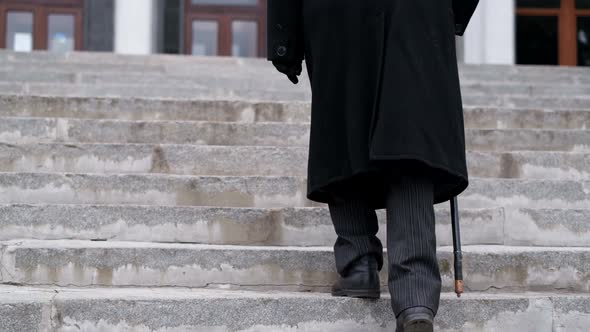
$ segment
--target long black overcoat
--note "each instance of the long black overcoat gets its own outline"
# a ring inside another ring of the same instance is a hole
[[[434,203],[441,203],[463,192],[469,184],[466,162],[464,120],[455,49],[455,34],[461,34],[474,11],[460,7],[463,20],[458,20],[453,9],[453,0],[269,0],[268,33],[268,60],[295,64],[305,59],[312,90],[312,106],[308,168],[308,199],[328,203],[343,197],[345,192],[352,192],[367,198],[376,210],[385,207],[385,172],[415,171],[430,175],[434,183]],[[474,4],[475,0],[462,0]]]

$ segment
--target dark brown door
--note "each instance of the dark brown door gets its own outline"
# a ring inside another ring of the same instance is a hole
[[[185,53],[197,55],[212,56],[218,55],[225,56],[258,57],[265,56],[266,0],[185,0]]]
[[[18,51],[47,50],[58,52],[63,52],[82,49],[82,22],[83,0],[0,0],[0,47]]]
[[[517,64],[534,64],[574,66],[590,66],[590,0],[517,0],[516,34],[517,38]]]

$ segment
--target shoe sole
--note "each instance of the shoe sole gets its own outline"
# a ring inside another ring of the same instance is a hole
[[[409,321],[404,324],[403,332],[433,332],[433,322],[428,315],[418,314],[413,317],[412,316],[408,317]]]
[[[380,290],[370,290],[348,289],[344,289],[342,290],[336,291],[332,291],[332,296],[341,297],[366,298],[375,299],[379,299],[380,297]]]

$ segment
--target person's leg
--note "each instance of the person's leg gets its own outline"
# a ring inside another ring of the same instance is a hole
[[[345,275],[347,271],[357,260],[366,255],[370,255],[376,258],[378,266],[378,270],[381,270],[383,263],[383,247],[381,242],[376,235],[378,231],[378,221],[376,213],[365,201],[359,198],[350,197],[342,201],[334,202],[329,204],[329,210],[336,233],[338,237],[334,245],[334,251],[337,271],[341,275]]]
[[[406,309],[414,307],[428,307],[435,316],[440,302],[441,278],[436,253],[435,219],[433,201],[433,186],[431,181],[426,175],[406,174],[389,178],[388,181],[390,186],[387,192],[387,247],[389,270],[388,284],[392,299],[392,308],[397,318]]]

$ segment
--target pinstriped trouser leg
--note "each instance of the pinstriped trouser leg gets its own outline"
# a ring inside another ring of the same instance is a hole
[[[439,306],[441,287],[441,278],[436,253],[435,219],[433,201],[433,185],[427,177],[418,175],[405,175],[391,181],[387,196],[387,231],[388,265],[389,269],[388,284],[392,299],[392,307],[396,317],[405,309],[417,306],[424,306],[430,308],[436,316]]]
[[[376,235],[378,231],[378,220],[374,209],[370,208],[366,202],[359,198],[350,197],[342,202],[329,204],[329,208],[332,220],[338,237],[334,246],[334,251],[337,271],[341,275],[345,275],[347,268],[359,258],[367,254],[372,254],[377,258],[379,271],[383,265],[383,247],[381,242]]]

